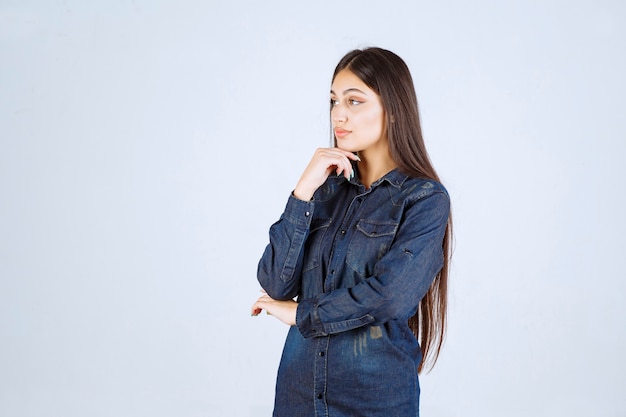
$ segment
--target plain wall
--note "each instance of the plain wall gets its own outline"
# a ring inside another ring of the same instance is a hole
[[[422,414],[429,417],[626,416],[626,279],[621,260],[626,247],[624,209],[626,138],[626,3],[618,1],[322,1],[318,2],[194,1],[5,1],[0,1],[0,417],[201,416],[270,416],[275,375],[287,327],[268,316],[250,318],[250,306],[260,294],[255,275],[270,225],[277,219],[315,147],[329,145],[328,96],[332,71],[340,57],[353,48],[373,45],[391,49],[407,60],[415,80],[426,141],[434,163],[452,196],[455,231],[448,338],[436,368],[422,377]]]

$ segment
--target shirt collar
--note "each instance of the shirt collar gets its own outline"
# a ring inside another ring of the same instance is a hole
[[[409,176],[399,171],[400,170],[396,168],[386,174],[381,178],[377,180],[372,184],[371,188],[375,188],[383,182],[388,182],[392,186],[396,188],[401,188],[404,183],[409,177]],[[356,176],[348,181],[349,182],[354,185],[358,185],[359,183]],[[346,179],[341,174],[336,177]]]
[[[371,187],[376,187],[384,181],[388,182],[388,183],[396,188],[401,188],[403,184],[409,177],[409,176],[399,171],[400,169],[396,168],[391,171],[381,178],[373,183]]]

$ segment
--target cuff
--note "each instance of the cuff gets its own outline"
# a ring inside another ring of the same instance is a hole
[[[304,201],[297,198],[291,192],[283,216],[290,222],[298,226],[303,226],[307,227],[310,226],[313,213],[314,205],[313,201]]]
[[[324,327],[319,318],[318,309],[318,304],[319,296],[316,297],[300,301],[296,311],[296,325],[303,337],[307,338],[323,336],[327,335],[324,329]]]

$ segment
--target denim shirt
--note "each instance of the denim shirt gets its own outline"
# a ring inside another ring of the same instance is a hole
[[[436,181],[406,176],[396,169],[390,172],[367,189],[355,177],[350,181],[340,176],[331,176],[315,193],[311,202],[301,201],[290,195],[283,215],[270,228],[270,241],[258,265],[258,280],[270,297],[280,300],[297,299],[296,325],[289,329],[278,372],[274,413],[276,417],[322,416],[339,417],[370,416],[419,416],[419,386],[417,368],[422,358],[418,342],[407,324],[443,264],[442,242],[449,213],[449,197],[444,187]]]

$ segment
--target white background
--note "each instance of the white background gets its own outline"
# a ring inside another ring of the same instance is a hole
[[[274,378],[287,327],[266,316],[251,318],[249,307],[258,295],[255,267],[267,240],[267,229],[280,215],[289,194],[315,147],[329,144],[328,93],[333,67],[352,48],[374,45],[393,50],[407,61],[415,80],[427,144],[435,164],[452,197],[456,242],[451,281],[449,334],[438,365],[422,378],[422,414],[428,417],[515,416],[626,416],[626,301],[624,193],[626,145],[626,3],[619,1],[323,1],[315,2],[205,1],[1,1],[0,6],[0,417],[201,416],[270,416],[272,407]]]

